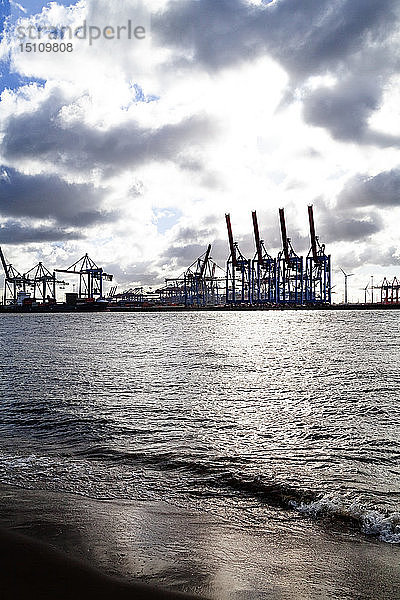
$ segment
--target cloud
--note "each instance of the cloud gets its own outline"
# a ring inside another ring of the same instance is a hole
[[[400,146],[400,137],[371,130],[368,124],[368,118],[380,107],[382,95],[382,86],[378,79],[369,76],[349,76],[345,78],[332,88],[320,87],[306,97],[304,101],[303,114],[307,123],[328,129],[334,139],[346,141],[356,141],[360,143],[375,144],[381,146]]]
[[[137,261],[122,268],[120,264],[116,262],[107,262],[104,264],[104,268],[107,273],[112,273],[115,282],[118,282],[118,292],[119,292],[132,286],[154,285],[152,284],[162,285],[164,281],[164,277],[154,266],[152,262],[147,260],[145,261]]]
[[[399,265],[400,263],[399,249],[393,246],[391,246],[388,248],[370,247],[366,248],[360,253],[358,263],[361,265],[367,264],[383,266],[388,266]]]
[[[87,227],[105,220],[109,221],[115,219],[117,215],[101,209],[101,203],[105,196],[105,190],[96,188],[91,184],[83,184],[69,183],[54,175],[41,174],[37,175],[26,175],[11,168],[3,168],[0,180],[0,215],[8,217],[22,217],[43,220],[51,219],[64,226]]]
[[[328,71],[336,71],[344,67],[350,56],[360,53],[367,47],[376,42],[382,43],[396,27],[396,4],[395,0],[328,0],[306,0],[300,4],[295,0],[286,0],[275,3],[274,12],[275,34],[272,39],[274,43],[272,47],[273,54],[287,69],[294,78],[307,77],[311,75],[324,74]]]
[[[148,163],[160,161],[171,161],[182,162],[181,153],[209,139],[215,132],[215,127],[209,118],[204,115],[191,115],[176,123],[166,123],[158,128],[143,127],[138,122],[121,111],[121,122],[108,127],[102,127],[87,123],[81,112],[80,97],[74,100],[68,99],[61,88],[53,88],[49,93],[38,105],[34,112],[30,109],[16,115],[10,114],[3,124],[3,137],[1,148],[3,155],[7,161],[25,160],[40,160],[50,164],[62,166],[76,172],[100,170],[109,174]],[[189,165],[187,156],[184,165]],[[196,162],[196,169],[201,168]]]
[[[187,267],[197,259],[201,255],[205,252],[207,245],[195,243],[186,243],[188,244],[178,246],[174,245],[169,246],[163,253],[158,264],[161,266],[170,265],[170,266],[175,265],[175,268],[180,267]]]
[[[152,31],[158,42],[182,51],[174,62],[214,70],[253,60],[262,54],[268,53],[278,60],[295,79],[323,73],[328,69],[336,69],[344,63],[348,55],[362,50],[365,45],[377,40],[382,41],[395,27],[396,0],[304,0],[300,3],[296,0],[283,0],[268,4],[255,5],[244,0],[201,0],[188,0],[183,3],[179,0],[173,0],[152,19]]]
[[[368,206],[383,207],[393,207],[400,206],[400,169],[393,169],[393,170],[382,172],[375,176],[371,177],[364,175],[358,175],[354,177],[347,183],[338,196],[338,207],[364,207]]]
[[[176,232],[174,237],[177,242],[189,242],[204,240],[209,240],[215,233],[215,229],[211,227],[204,228],[198,227],[188,226],[186,227],[180,227]]]
[[[338,204],[333,207],[327,206],[322,198],[316,198],[313,203],[317,214],[317,235],[319,236],[321,243],[356,242],[367,240],[384,229],[384,222],[379,212],[374,212],[362,210],[354,205],[346,205]]]
[[[57,228],[46,226],[38,226],[38,227],[23,225],[19,221],[9,220],[0,225],[0,244],[5,244],[16,245],[29,243],[50,242],[58,241],[58,242],[83,239],[84,235],[80,232],[75,230],[69,231]]]
[[[329,219],[322,220],[320,229],[322,234],[320,239],[324,242],[333,242],[344,241],[351,242],[360,241],[368,238],[374,234],[379,232],[383,228],[383,224],[379,215],[375,214],[363,218],[359,218],[348,216],[336,215],[332,213]]]
[[[303,89],[305,119],[310,124],[328,129],[335,139],[382,145],[399,145],[400,138],[369,131],[368,117],[379,108],[385,84],[398,70],[398,53],[393,49],[399,45],[393,40],[399,21],[398,3],[394,0],[305,0],[284,0],[256,5],[244,0],[201,0],[189,0],[184,3],[173,0],[153,19],[153,29],[159,42],[176,51],[169,59],[172,69],[202,69],[211,72],[234,67],[266,55],[275,59],[289,74],[292,81],[285,97],[291,101],[297,97],[293,90],[304,85],[310,77],[330,75],[338,78],[338,83],[332,88],[313,85],[312,91]]]

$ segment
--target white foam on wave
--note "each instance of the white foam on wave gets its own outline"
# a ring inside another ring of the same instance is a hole
[[[326,495],[319,499],[309,503],[291,501],[289,504],[297,511],[313,518],[318,518],[327,516],[351,520],[358,523],[362,533],[376,537],[381,541],[393,544],[400,544],[400,512],[394,512],[386,514],[377,510],[367,509],[355,502],[348,505],[338,498],[333,498]]]
[[[382,541],[395,544],[400,544],[400,513],[396,512],[386,516],[377,511],[370,511],[362,515],[362,532],[371,535],[376,535]]]

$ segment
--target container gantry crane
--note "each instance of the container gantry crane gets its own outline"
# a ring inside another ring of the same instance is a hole
[[[252,293],[251,260],[244,257],[240,250],[237,242],[234,242],[230,217],[230,213],[225,215],[227,228],[230,253],[227,263],[226,274],[226,304],[237,304],[252,303]]]
[[[311,246],[310,250],[306,258],[305,293],[305,302],[313,304],[331,304],[331,257],[325,253],[325,245],[320,243],[318,237],[315,232],[315,227],[313,211],[313,206],[309,204],[308,210]]]
[[[298,256],[293,249],[290,238],[288,238],[287,233],[285,220],[284,209],[280,207],[279,212],[282,242],[282,249],[278,255],[277,264],[277,287],[276,302],[279,304],[303,304],[304,297],[303,290],[303,257]]]
[[[202,306],[219,304],[223,300],[222,284],[226,279],[216,275],[216,269],[222,269],[211,259],[211,244],[209,244],[205,252],[191,264],[181,276],[175,279],[166,279],[164,288],[160,290],[160,297],[161,301],[188,306]]]
[[[102,268],[98,267],[87,253],[72,265],[66,269],[55,269],[55,272],[65,273],[66,274],[74,274],[79,276],[79,291],[78,296],[82,299],[94,299],[96,295],[99,298],[103,298],[103,285],[104,281],[112,281],[113,276],[104,272]]]
[[[68,285],[68,283],[61,280],[57,280],[55,272],[51,273],[43,264],[44,263],[40,262],[24,274],[24,277],[26,281],[26,285],[29,286],[32,291],[32,299],[40,303],[50,302],[55,303],[56,301],[56,285]]]
[[[252,211],[252,216],[254,236],[255,240],[256,252],[252,262],[252,302],[258,304],[267,303],[276,304],[276,260],[270,256],[265,247],[264,242],[260,236],[256,211]]]
[[[10,304],[12,305],[16,305],[18,301],[18,294],[21,292],[26,293],[26,280],[24,276],[15,269],[11,263],[7,263],[2,250],[0,246],[0,257],[4,273],[4,283],[3,304],[6,305]]]

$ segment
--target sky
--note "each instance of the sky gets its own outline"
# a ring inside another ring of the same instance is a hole
[[[117,0],[88,0],[56,2],[0,0],[2,31],[0,51],[0,242],[7,259],[22,273],[41,260],[48,269],[68,267],[86,253],[116,279],[119,291],[135,286],[159,286],[165,278],[180,275],[212,242],[212,257],[223,269],[229,253],[224,214],[230,212],[234,235],[244,256],[254,257],[251,210],[257,210],[261,236],[273,256],[281,249],[278,210],[284,206],[288,233],[297,254],[306,255],[310,246],[306,205],[313,204],[317,234],[332,258],[335,303],[343,300],[343,276],[339,268],[355,275],[349,280],[349,300],[362,301],[372,274],[376,283],[400,274],[400,120],[399,115],[400,5],[397,0]],[[71,42],[71,52],[39,51],[39,42],[53,31],[52,43]],[[81,28],[79,37],[58,34],[60,27]],[[36,51],[27,52],[26,43],[36,43]]]

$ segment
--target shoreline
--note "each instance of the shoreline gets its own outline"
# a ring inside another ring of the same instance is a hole
[[[0,305],[0,314],[19,314],[23,313],[44,314],[54,313],[61,314],[71,314],[125,312],[159,312],[163,313],[178,312],[205,312],[272,311],[276,312],[285,311],[340,311],[363,310],[396,310],[400,309],[400,304],[370,303],[365,304],[358,303],[352,304],[290,305],[230,305],[196,306],[170,305],[136,306],[109,306],[101,309],[96,307],[92,308],[79,309],[74,306],[62,305],[54,305],[34,307],[22,306],[8,306]]]
[[[212,513],[178,507],[160,501],[124,500],[96,500],[77,495],[24,489],[1,484],[0,526],[12,532],[27,535],[47,545],[62,572],[62,563],[57,562],[56,555],[60,551],[68,555],[67,561],[82,561],[102,577],[107,576],[119,580],[125,586],[132,583],[145,584],[215,600],[250,599],[305,600],[311,598],[336,598],[342,600],[381,600],[400,596],[400,548],[368,539],[356,533],[328,530],[321,524],[305,519],[299,520],[296,526],[288,528],[284,520],[279,523],[270,521],[256,527],[239,524]],[[34,545],[27,547],[24,557],[32,568],[36,554]],[[21,560],[22,555],[17,553],[14,558],[17,565]]]

